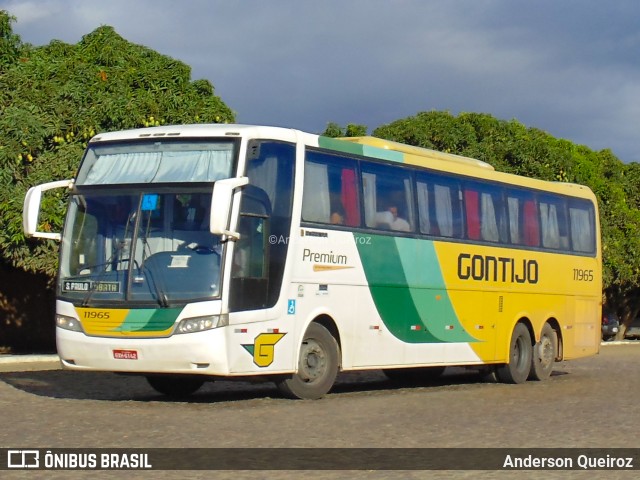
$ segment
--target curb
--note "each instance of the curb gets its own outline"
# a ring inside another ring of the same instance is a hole
[[[8,364],[31,363],[41,363],[58,362],[61,360],[57,354],[43,355],[32,355],[28,354],[22,355],[4,354],[0,354],[0,364]]]
[[[601,346],[616,345],[640,345],[640,341],[636,340],[622,340],[618,341],[605,341],[601,342]]]

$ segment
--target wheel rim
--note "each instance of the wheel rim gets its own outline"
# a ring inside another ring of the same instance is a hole
[[[544,336],[541,338],[539,352],[540,354],[538,359],[542,367],[546,368],[553,363],[555,353],[553,343],[551,339],[547,336]]]
[[[306,382],[312,382],[316,381],[324,375],[327,369],[327,360],[325,351],[320,344],[313,339],[308,339],[302,346],[299,376]]]

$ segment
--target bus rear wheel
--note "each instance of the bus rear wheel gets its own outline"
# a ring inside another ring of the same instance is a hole
[[[529,379],[541,381],[549,377],[552,371],[557,351],[557,335],[554,329],[546,322],[541,333],[540,340],[533,348],[532,364],[531,371],[529,375]]]
[[[339,369],[339,348],[336,340],[325,327],[317,323],[311,323],[305,333],[300,350],[297,372],[277,382],[277,386],[286,397],[297,399],[316,399],[320,398],[330,391],[334,384]]]
[[[519,322],[514,328],[511,339],[509,353],[509,360],[507,364],[501,365],[496,368],[496,375],[498,380],[504,383],[513,383],[515,384],[524,383],[527,379],[531,370],[533,352],[530,333],[526,326]]]
[[[204,383],[203,379],[187,376],[150,376],[152,375],[146,377],[147,381],[153,389],[160,393],[173,398],[183,398],[192,394],[200,388]]]

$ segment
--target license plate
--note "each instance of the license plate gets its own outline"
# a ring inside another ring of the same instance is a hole
[[[138,360],[138,352],[134,350],[113,350],[113,357],[116,359],[137,360]]]

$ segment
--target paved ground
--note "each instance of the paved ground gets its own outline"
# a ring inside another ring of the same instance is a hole
[[[640,396],[640,342],[605,343],[598,356],[557,364],[549,381],[512,385],[482,382],[478,376],[461,369],[449,369],[440,380],[417,386],[399,386],[386,380],[380,371],[342,374],[333,392],[319,401],[295,401],[283,399],[271,384],[250,384],[238,382],[218,382],[207,385],[187,401],[171,401],[155,393],[142,378],[103,373],[61,371],[54,356],[4,356],[0,361],[0,402],[4,428],[0,429],[0,447],[78,448],[211,447],[406,448],[435,447],[556,448],[640,448],[640,437],[637,433],[638,400]],[[355,471],[349,472],[303,471],[305,479],[346,478],[512,478],[515,472],[433,471],[419,472]],[[189,478],[280,479],[300,478],[301,472],[217,472],[189,472]],[[518,478],[597,478],[606,473],[606,478],[635,478],[637,472],[546,472],[517,472]],[[158,471],[140,478],[184,478],[186,472]],[[78,472],[48,472],[47,478],[86,478]],[[108,472],[94,472],[91,477],[116,478]]]

